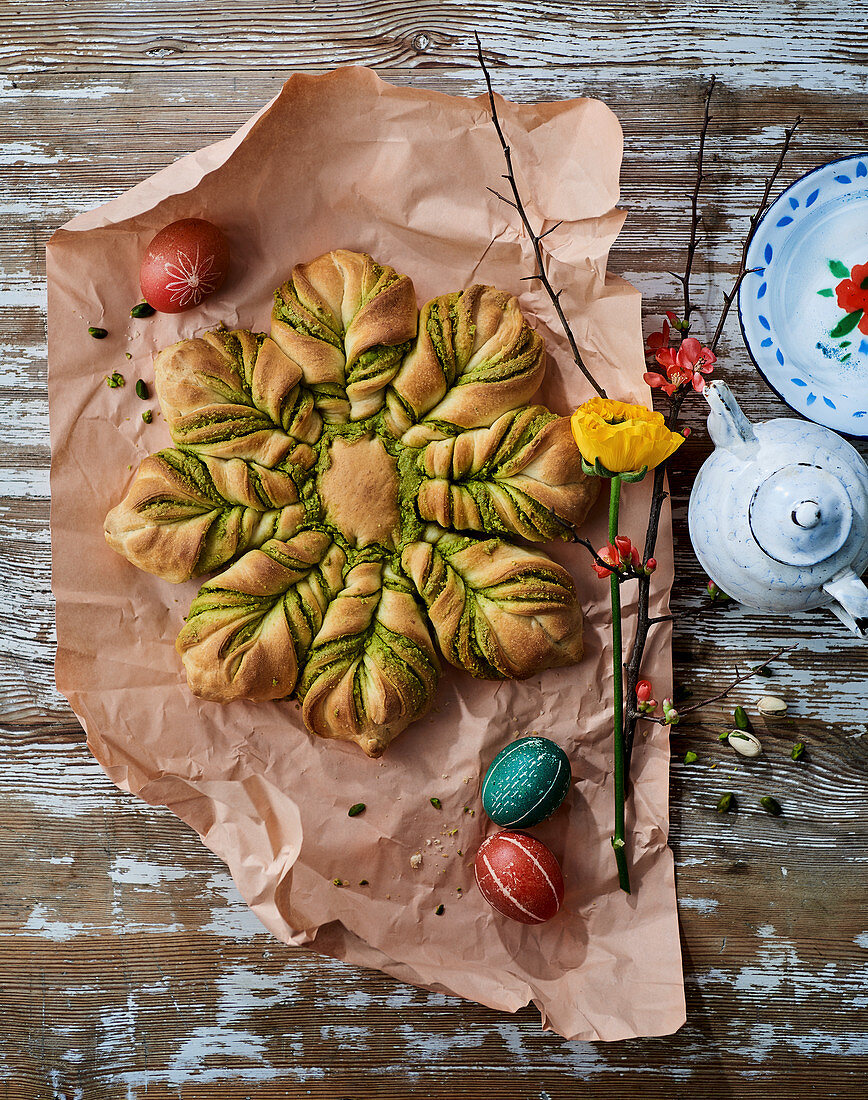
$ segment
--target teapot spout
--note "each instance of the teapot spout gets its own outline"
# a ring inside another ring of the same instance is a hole
[[[831,609],[837,617],[855,633],[862,637],[868,636],[868,589],[859,577],[850,568],[840,573],[823,586],[825,592],[834,599]]]
[[[704,395],[711,409],[707,424],[710,436],[715,446],[729,450],[737,455],[745,455],[760,445],[752,426],[743,413],[735,399],[728,385],[723,381],[718,380],[711,383],[704,389]]]

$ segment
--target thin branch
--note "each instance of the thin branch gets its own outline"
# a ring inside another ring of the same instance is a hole
[[[717,78],[713,74],[706,89],[704,103],[704,116],[700,134],[696,171],[696,176],[692,199],[691,231],[688,246],[684,276],[676,276],[682,283],[684,298],[684,322],[688,323],[693,309],[690,298],[689,284],[697,242],[697,232],[701,216],[699,212],[698,202],[701,185],[704,179],[703,166],[705,143],[710,120],[710,102]]]
[[[767,206],[771,191],[781,170],[795,131],[803,120],[801,116],[797,116],[792,126],[785,130],[784,140],[774,170],[766,182],[760,204],[750,220],[749,229],[744,242],[735,284],[724,300],[724,305],[713,337],[709,345],[710,350],[714,353],[723,330],[724,324],[741,283],[749,272],[746,268],[748,251]]]
[[[634,699],[649,631],[652,624],[649,613],[651,577],[646,575],[638,578],[637,609],[637,628],[629,659],[626,663],[626,683],[625,688],[628,705],[625,727],[625,747],[628,771],[638,718],[629,701]],[[644,563],[654,556],[663,504],[668,495],[665,489],[665,478],[666,462],[655,467],[646,537],[642,559]],[[683,402],[688,394],[686,390],[676,390],[670,399],[666,423],[670,430],[675,430]]]
[[[716,695],[703,700],[686,708],[678,708],[678,713],[681,718],[713,703],[718,702],[726,697],[740,684],[758,675],[757,668],[741,675],[736,667],[736,676],[725,689]],[[627,714],[632,718],[662,725],[667,724],[662,717],[641,713],[630,707]],[[756,667],[761,668],[779,658],[785,653],[790,652],[798,648],[797,646],[788,646],[780,649]]]
[[[733,681],[722,691],[716,695],[703,700],[686,708],[678,708],[678,713],[682,718],[686,715],[720,700],[728,696],[735,687],[757,675],[756,669],[752,669],[746,673],[737,675]],[[770,656],[758,667],[762,667],[781,657],[784,653],[791,652],[799,647],[793,645],[783,647]]]
[[[551,300],[567,339],[575,362],[598,395],[605,398],[606,392],[593,377],[583,361],[570,326],[560,304],[560,291],[556,293],[546,275],[543,253],[540,243],[542,236],[533,230],[522,202],[513,171],[510,147],[507,143],[501,127],[497,112],[491,79],[484,59],[479,34],[475,33],[478,57],[484,76],[487,88],[492,118],[503,152],[507,168],[504,178],[508,180],[514,197],[514,202],[497,195],[517,210],[523,225],[531,240],[541,281]]]
[[[506,197],[496,190],[487,186],[487,190],[503,202],[510,206],[514,209],[518,210],[516,203]]]
[[[548,235],[553,232],[563,224],[563,220],[560,220],[557,222],[547,230],[540,234],[538,239],[541,240]]]

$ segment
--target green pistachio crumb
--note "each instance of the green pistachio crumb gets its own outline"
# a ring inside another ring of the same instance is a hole
[[[791,757],[794,761],[799,761],[804,756],[805,748],[805,744],[802,742],[797,742],[792,746]]]
[[[445,905],[441,903],[434,909],[435,915],[442,915],[445,911]]]
[[[365,886],[369,885],[369,881],[367,879],[363,879],[359,881],[359,886]]]
[[[131,353],[127,352],[125,352],[125,355],[128,360],[132,359],[132,357]]]
[[[436,796],[430,798],[430,802],[432,806],[436,809],[441,810],[442,806],[441,800]]]
[[[693,751],[687,751],[684,756],[684,764],[692,764],[698,759],[698,755]]]
[[[724,731],[718,735],[718,740],[722,742],[728,741],[729,731]]]
[[[774,816],[781,816],[783,812],[781,805],[777,800],[770,796],[765,796],[760,799],[760,804],[765,811]]]
[[[142,419],[144,423],[148,424],[152,423],[153,419],[153,412],[149,409],[142,412]]]
[[[766,678],[771,678],[774,674],[767,664],[758,666],[752,669],[753,674]]]
[[[130,311],[130,317],[138,319],[147,318],[153,316],[156,311],[150,304],[144,301],[134,305]]]
[[[453,836],[457,834],[458,830],[458,828],[454,828],[450,830],[449,829],[448,834],[449,836]]]
[[[89,326],[88,332],[91,337],[98,340],[105,339],[108,335],[108,331],[103,328],[93,326]]]
[[[720,813],[727,813],[732,810],[736,809],[736,805],[734,792],[727,792],[722,795],[717,804],[717,811]]]
[[[106,377],[106,383],[109,388],[118,388],[124,386],[125,382],[124,376],[116,371],[111,375]]]
[[[363,813],[366,809],[366,804],[362,803],[356,803],[350,807],[347,813],[349,817],[356,817]]]
[[[333,885],[337,887],[342,887],[346,885],[344,881],[336,877],[333,881]]]

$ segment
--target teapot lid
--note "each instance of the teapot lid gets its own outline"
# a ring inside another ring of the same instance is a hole
[[[838,551],[848,539],[853,523],[853,507],[845,486],[835,475],[820,467],[806,463],[793,463],[775,470],[756,489],[749,505],[749,523],[754,540],[766,555],[783,564],[798,566],[811,566],[826,560]]]

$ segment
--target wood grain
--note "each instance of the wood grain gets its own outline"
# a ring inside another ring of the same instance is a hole
[[[630,213],[610,265],[642,289],[649,319],[678,301],[676,281],[665,273],[681,266],[703,81],[714,70],[721,82],[713,113],[696,291],[709,328],[735,265],[741,236],[782,131],[797,112],[806,116],[781,183],[824,161],[865,148],[866,38],[851,10],[830,0],[777,2],[761,13],[737,0],[701,6],[632,0],[581,8],[562,1],[398,4],[384,1],[256,5],[236,0],[204,8],[170,0],[116,3],[30,0],[0,9],[0,316],[0,539],[5,597],[0,613],[0,954],[0,1078],[4,1100],[112,1100],[123,1097],[362,1097],[435,1095],[458,1088],[467,1097],[741,1097],[864,1096],[868,935],[863,903],[866,881],[866,649],[822,612],[777,621],[734,607],[709,607],[686,534],[686,496],[709,447],[699,402],[691,410],[692,435],[672,483],[677,561],[675,656],[677,682],[698,698],[721,689],[736,663],[756,663],[789,639],[799,647],[767,681],[753,681],[738,692],[747,707],[771,689],[791,702],[786,721],[756,725],[767,751],[757,762],[737,762],[716,739],[731,717],[727,706],[713,706],[673,732],[672,841],[677,861],[689,1018],[676,1037],[611,1045],[568,1043],[540,1030],[534,1009],[509,1017],[276,944],[249,914],[223,868],[178,821],[115,790],[85,749],[83,734],[53,686],[43,248],[52,230],[72,215],[113,197],[176,157],[229,134],[276,92],[289,72],[365,63],[390,81],[470,96],[483,90],[473,59],[473,29],[480,29],[498,91],[518,101],[596,95],[614,107],[626,131],[621,203]],[[732,319],[721,347],[722,368],[752,418],[789,414],[753,371]],[[736,790],[740,811],[724,818],[713,809],[722,790]],[[765,792],[779,798],[786,816],[773,820],[756,805]],[[788,759],[795,738],[809,744],[804,763]],[[700,755],[693,766],[679,762],[688,746]]]

